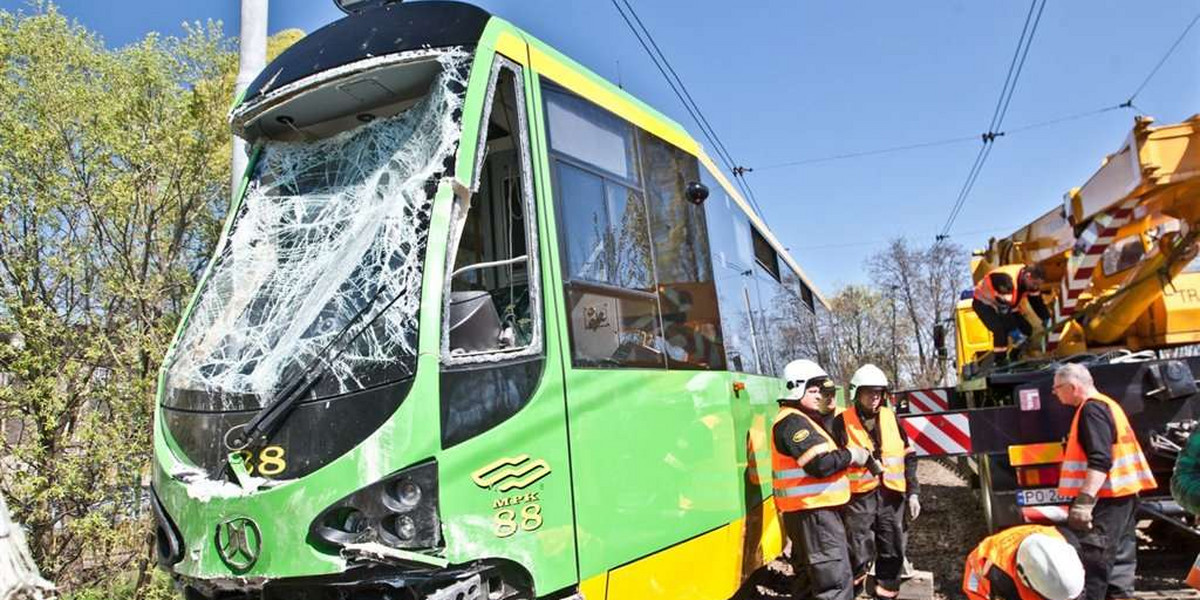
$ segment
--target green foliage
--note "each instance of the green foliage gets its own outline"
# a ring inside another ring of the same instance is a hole
[[[228,200],[229,135],[225,121],[237,59],[217,24],[191,25],[182,39],[151,35],[128,47],[109,51],[94,34],[63,16],[51,5],[39,5],[29,14],[0,12],[0,144],[0,343],[0,424],[0,492],[8,497],[16,520],[28,527],[30,546],[45,576],[80,599],[100,589],[113,591],[115,573],[134,574],[128,597],[146,598],[150,550],[144,497],[157,371],[176,324],[217,235]]]
[[[124,576],[114,577],[93,585],[78,588],[61,596],[62,600],[178,600],[179,595],[168,575],[164,571],[156,570],[145,572],[141,581],[137,576]]]

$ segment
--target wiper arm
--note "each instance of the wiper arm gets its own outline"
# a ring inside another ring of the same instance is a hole
[[[329,343],[325,345],[301,372],[250,419],[246,424],[233,427],[225,433],[224,445],[233,454],[269,440],[291,413],[299,402],[324,376],[324,367],[330,363],[322,359],[368,311],[376,302],[387,286],[382,286]],[[405,294],[400,293],[393,298],[352,336],[346,342],[354,341]],[[344,351],[343,347],[333,359],[335,361]]]

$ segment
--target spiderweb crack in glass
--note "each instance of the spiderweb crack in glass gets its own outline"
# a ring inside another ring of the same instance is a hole
[[[316,359],[323,349],[345,329],[345,333],[321,359],[327,380],[335,380],[339,394],[365,387],[364,370],[415,356],[423,257],[432,200],[427,183],[440,176],[460,137],[463,75],[469,55],[458,49],[438,55],[443,71],[433,82],[426,97],[402,113],[314,142],[269,142],[264,146],[256,173],[180,341],[169,375],[169,390],[200,390],[215,394],[250,394],[261,407],[272,394]]]

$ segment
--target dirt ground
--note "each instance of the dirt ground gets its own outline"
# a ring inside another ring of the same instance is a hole
[[[967,555],[986,534],[986,527],[975,493],[960,474],[937,461],[921,460],[917,477],[921,483],[922,514],[909,530],[908,556],[915,569],[933,572],[935,600],[965,600],[961,589],[963,564]],[[1138,533],[1142,543],[1139,547],[1138,592],[1139,598],[1200,600],[1200,594],[1185,587],[1181,581],[1198,549],[1195,542],[1176,537],[1164,539],[1160,536],[1153,540],[1144,529]],[[732,600],[777,600],[791,597],[792,569],[786,561],[777,559],[754,573]]]

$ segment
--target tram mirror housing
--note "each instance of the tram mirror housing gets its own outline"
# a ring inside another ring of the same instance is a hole
[[[709,189],[703,183],[697,182],[689,182],[686,187],[685,195],[688,201],[695,205],[700,205],[709,197]]]

